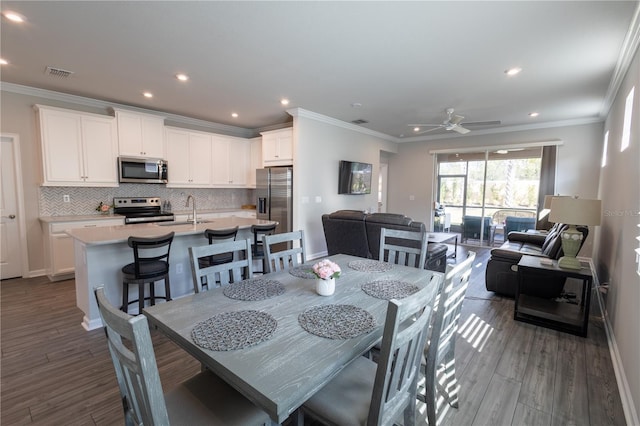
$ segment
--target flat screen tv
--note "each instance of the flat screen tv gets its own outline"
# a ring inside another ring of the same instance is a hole
[[[339,183],[338,194],[371,194],[372,170],[372,164],[348,161],[340,161],[339,170]]]

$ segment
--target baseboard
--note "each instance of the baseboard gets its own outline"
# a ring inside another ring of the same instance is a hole
[[[608,344],[621,400],[626,421],[628,425],[640,425],[640,421],[632,397],[616,341],[603,298],[602,293],[598,290],[599,282],[595,270],[592,264],[592,271],[594,271],[594,287],[595,293],[601,312]]]

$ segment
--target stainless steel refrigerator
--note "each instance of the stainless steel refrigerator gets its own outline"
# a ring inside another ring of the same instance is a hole
[[[293,171],[292,167],[270,167],[272,168],[256,169],[256,202],[257,218],[271,220],[278,222],[276,233],[292,232],[292,177]]]

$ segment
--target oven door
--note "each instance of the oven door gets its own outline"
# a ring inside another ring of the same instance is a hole
[[[159,159],[152,159],[120,157],[118,158],[119,182],[130,183],[167,183],[167,165],[166,161]]]

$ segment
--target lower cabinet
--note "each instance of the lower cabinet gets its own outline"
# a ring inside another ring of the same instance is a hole
[[[100,227],[124,225],[124,218],[112,218],[102,219],[91,220],[60,222],[43,222],[43,230],[45,238],[45,265],[48,278],[52,281],[56,281],[65,280],[73,277],[75,268],[74,249],[73,239],[65,231],[84,227]]]

